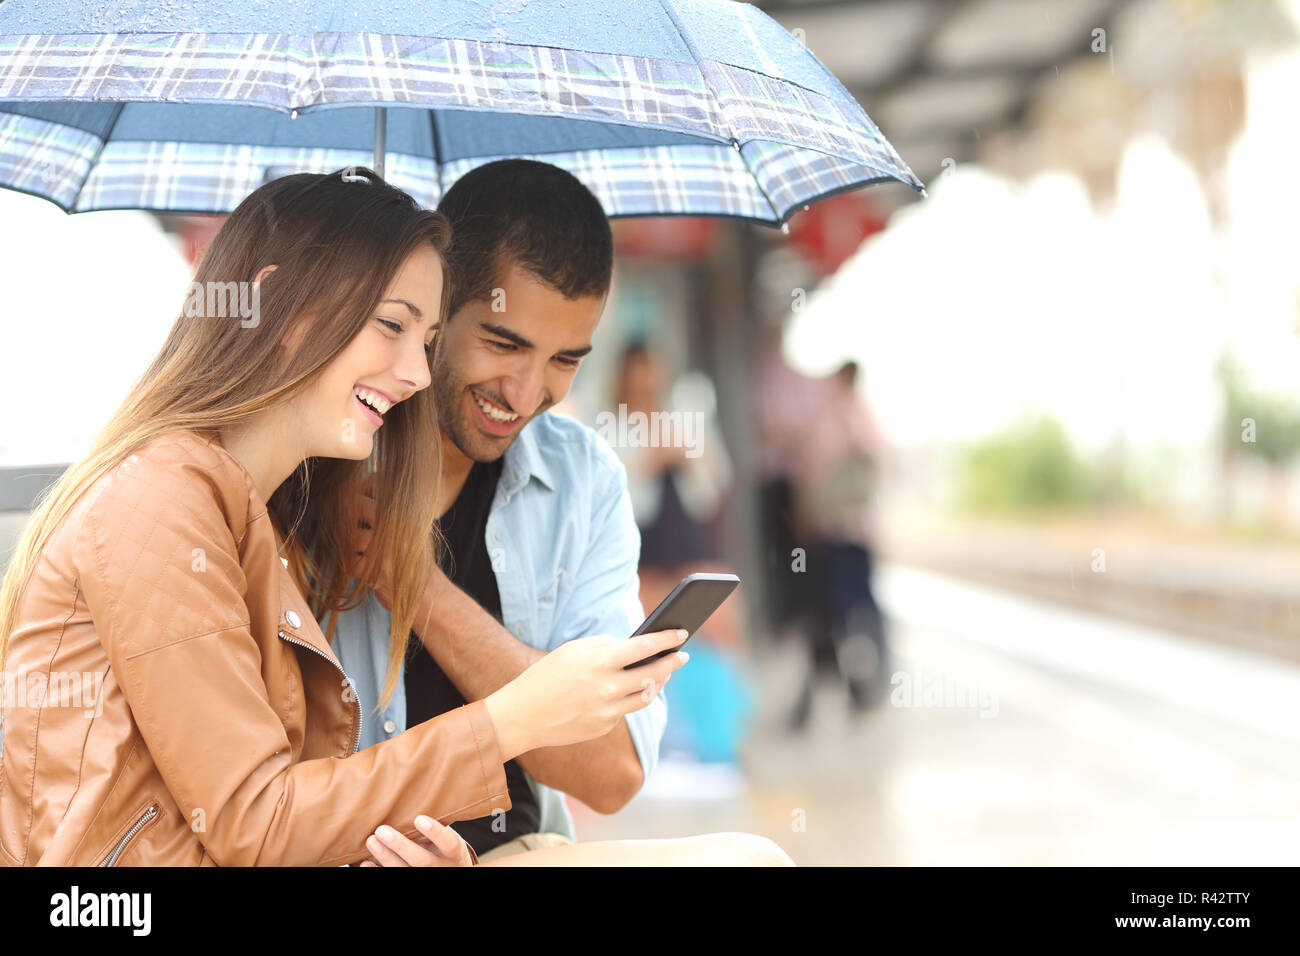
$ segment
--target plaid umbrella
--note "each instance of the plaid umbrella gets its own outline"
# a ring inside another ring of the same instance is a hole
[[[861,107],[807,49],[757,8],[728,0],[445,0],[313,2],[210,2],[184,10],[175,0],[119,0],[109,5],[76,0],[8,0],[0,4],[0,185],[47,198],[69,212],[122,208],[183,212],[227,212],[269,177],[369,163],[428,207],[436,204],[445,189],[474,166],[505,157],[536,158],[570,170],[595,193],[610,216],[712,214],[780,224],[805,204],[842,191],[890,180],[923,187]]]

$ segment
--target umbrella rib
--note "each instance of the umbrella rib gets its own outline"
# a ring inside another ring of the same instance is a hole
[[[726,117],[713,91],[704,76],[702,68],[702,56],[695,44],[683,27],[675,11],[670,5],[671,0],[658,0],[659,4],[671,21],[693,57],[697,68],[700,72],[703,88],[714,106],[714,112],[720,121],[725,121]],[[759,191],[778,220],[783,221],[781,212],[777,209],[771,197],[753,170],[748,171]],[[737,138],[728,125],[726,132],[733,149],[739,154],[742,167],[749,170]]]
[[[682,25],[675,11],[670,5],[669,0],[658,0],[660,6],[672,22],[680,37],[693,57],[697,68],[700,72],[703,87],[709,99],[713,102],[715,115],[722,121],[726,118],[718,101],[712,89],[705,78],[701,66],[703,58],[699,50]],[[731,143],[738,144],[738,140],[728,126],[726,132]]]
[[[123,102],[114,104],[115,112],[102,137],[94,155],[87,168],[87,176],[93,172],[104,150],[112,135],[114,129],[127,104]],[[73,207],[79,201],[82,190],[86,184],[84,179],[79,186],[76,195],[73,200]]]
[[[439,145],[436,115],[436,109],[429,108],[429,116],[434,166],[437,201],[435,206],[441,203],[443,193],[441,153]]]

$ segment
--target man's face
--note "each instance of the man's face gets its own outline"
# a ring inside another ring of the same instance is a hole
[[[566,397],[582,357],[591,349],[591,338],[604,307],[604,296],[570,300],[513,262],[508,262],[490,299],[466,303],[444,325],[432,373],[441,429],[462,453],[472,461],[489,462],[501,456],[528,421]]]

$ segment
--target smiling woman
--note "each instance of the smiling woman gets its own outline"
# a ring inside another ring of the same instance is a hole
[[[480,767],[498,746],[485,707],[457,715],[405,750],[372,763],[369,783],[318,791],[330,772],[313,758],[349,756],[361,721],[340,668],[314,619],[365,595],[373,582],[353,580],[338,521],[374,462],[374,485],[387,505],[374,525],[375,542],[402,594],[431,572],[430,532],[440,454],[430,384],[430,340],[450,292],[442,278],[447,222],[364,169],[358,176],[304,174],[285,177],[257,189],[230,215],[199,266],[192,286],[220,294],[188,297],[164,345],[80,463],[69,469],[36,509],[6,574],[0,600],[0,647],[6,676],[45,677],[44,686],[61,686],[65,670],[106,675],[92,721],[48,695],[5,708],[4,782],[0,790],[1,850],[11,863],[196,862],[315,862],[361,854],[366,822],[317,832],[308,843],[300,826],[281,819],[273,793],[297,794],[299,810],[315,820],[372,800],[395,761],[435,747],[446,756],[431,786],[457,808],[489,799],[494,789]],[[65,789],[69,753],[84,747],[108,772]],[[396,672],[416,608],[399,597],[392,626],[392,673]],[[221,743],[209,739],[199,720],[231,731]],[[387,803],[402,790],[389,779]]]

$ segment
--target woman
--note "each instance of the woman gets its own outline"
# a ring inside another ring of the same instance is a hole
[[[7,692],[0,783],[0,860],[10,865],[342,864],[366,859],[365,839],[385,820],[413,839],[417,814],[451,823],[509,806],[502,763],[534,747],[563,745],[605,734],[623,715],[648,703],[685,655],[629,673],[622,666],[682,640],[670,631],[622,642],[592,637],[566,644],[493,694],[355,754],[362,714],[316,620],[366,597],[378,571],[354,586],[341,537],[372,458],[379,511],[371,543],[395,596],[386,695],[392,691],[414,614],[415,583],[434,570],[430,536],[439,466],[428,357],[447,298],[441,257],[448,241],[446,221],[365,170],[284,177],[255,190],[228,218],[199,267],[186,307],[161,350],[83,461],[65,472],[30,520],[0,591],[0,652]],[[227,309],[231,295],[250,309]]]

